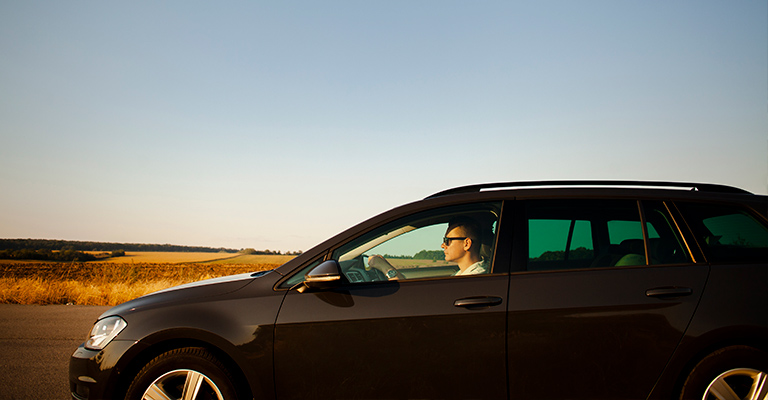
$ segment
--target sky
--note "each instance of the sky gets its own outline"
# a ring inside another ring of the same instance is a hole
[[[451,187],[484,182],[577,179],[668,180],[728,184],[761,194],[768,194],[768,1],[709,1],[555,0],[533,1],[208,1],[0,1],[0,238],[32,238],[302,251],[371,216]]]

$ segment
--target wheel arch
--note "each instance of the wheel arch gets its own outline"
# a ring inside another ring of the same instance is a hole
[[[674,381],[673,394],[679,394],[689,376],[699,363],[708,357],[716,353],[732,348],[748,347],[768,353],[768,329],[754,327],[750,329],[743,328],[738,330],[738,333],[731,332],[725,333],[716,331],[708,334],[698,340],[698,346],[691,346],[692,350],[688,354],[678,370]],[[726,329],[730,331],[737,328]]]
[[[194,329],[172,329],[156,333],[140,341],[143,345],[136,353],[124,358],[125,364],[118,367],[120,372],[114,389],[115,398],[123,398],[129,386],[142,367],[158,356],[169,351],[189,347],[200,347],[208,351],[224,365],[235,380],[234,384],[238,393],[246,399],[253,398],[254,389],[251,381],[247,378],[242,364],[233,357],[235,346],[224,339],[211,333]]]
[[[741,376],[746,370],[756,370],[765,373],[768,369],[768,352],[762,347],[751,346],[744,344],[736,344],[719,348],[705,355],[699,359],[679,377],[679,382],[674,393],[675,398],[686,399],[698,398],[703,394],[713,394],[709,391],[711,385],[720,380],[725,373],[734,373]],[[752,381],[753,388],[759,387],[760,379]],[[739,398],[748,393],[739,393]],[[743,391],[746,388],[738,384]],[[718,391],[723,389],[719,387]]]
[[[768,328],[759,326],[740,326],[723,328],[711,331],[699,336],[688,335],[682,340],[650,394],[648,399],[667,399],[678,396],[688,377],[696,366],[708,356],[725,348],[737,346],[745,346],[768,352]]]

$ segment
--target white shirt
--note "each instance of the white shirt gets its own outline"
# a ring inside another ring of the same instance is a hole
[[[482,274],[488,272],[488,267],[484,260],[479,261],[473,264],[463,271],[460,270],[454,274],[454,276]]]

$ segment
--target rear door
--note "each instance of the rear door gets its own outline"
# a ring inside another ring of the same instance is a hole
[[[508,315],[508,331],[510,399],[578,398],[585,399],[646,398],[683,335],[699,300],[709,271],[708,266],[695,264],[665,203],[657,201],[643,203],[627,200],[526,200],[518,203],[515,256],[518,272],[511,275]]]

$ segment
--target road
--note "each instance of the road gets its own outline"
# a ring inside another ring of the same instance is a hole
[[[86,338],[96,318],[110,307],[53,305],[49,306],[15,305],[0,304],[0,400],[63,400],[70,399],[68,382],[68,368],[69,358],[74,351]]]

